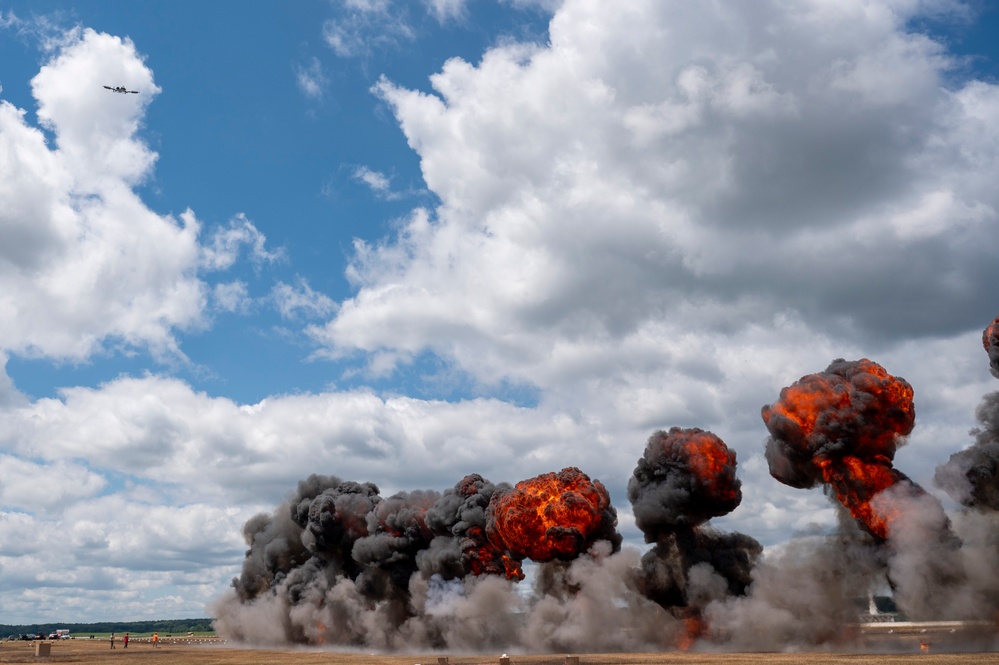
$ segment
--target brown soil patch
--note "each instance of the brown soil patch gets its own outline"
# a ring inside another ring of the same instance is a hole
[[[312,649],[249,649],[212,641],[165,640],[156,649],[149,642],[133,640],[126,650],[119,643],[113,651],[105,640],[73,640],[51,642],[51,656],[36,657],[33,642],[0,642],[0,664],[15,663],[112,665],[437,665],[440,654],[417,653],[401,655],[387,655]],[[805,653],[718,654],[710,653],[664,652],[657,653],[579,654],[579,665],[809,665],[860,665],[870,663],[881,665],[999,665],[999,653],[858,654]],[[510,665],[565,665],[565,654],[510,655]],[[448,654],[448,665],[499,665],[500,656]]]

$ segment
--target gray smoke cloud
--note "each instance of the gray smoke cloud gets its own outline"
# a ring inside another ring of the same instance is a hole
[[[755,651],[847,644],[847,626],[855,625],[862,610],[857,604],[857,597],[884,582],[884,553],[872,547],[870,537],[851,524],[840,523],[843,528],[833,536],[803,537],[769,551],[753,569],[751,587],[745,596],[710,603],[704,611],[716,643],[727,648]]]
[[[969,432],[975,438],[972,446],[953,454],[947,462],[937,467],[934,479],[935,484],[946,492],[956,501],[969,508],[990,511],[999,511],[999,392],[986,394],[975,412],[980,425]]]
[[[802,537],[767,551],[751,572],[752,580],[746,594],[713,601],[703,610],[711,644],[721,649],[755,651],[812,649],[898,649],[902,643],[864,635],[859,622],[867,620],[868,594],[889,594],[906,621],[967,621],[967,627],[935,637],[934,648],[951,650],[990,649],[997,647],[995,619],[997,615],[999,516],[977,513],[950,520],[938,502],[926,493],[912,492],[904,482],[877,499],[900,511],[886,540],[880,540],[863,529],[846,509],[836,503],[840,522],[833,535]]]

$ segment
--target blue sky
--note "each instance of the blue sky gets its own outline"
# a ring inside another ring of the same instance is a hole
[[[445,489],[471,471],[508,483],[575,464],[610,488],[626,544],[641,546],[623,489],[651,431],[675,426],[711,429],[738,452],[744,505],[716,523],[771,545],[836,527],[836,512],[821,492],[783,488],[767,473],[759,408],[802,375],[824,369],[833,358],[870,358],[913,383],[918,423],[897,465],[932,491],[933,468],[969,443],[975,404],[994,387],[979,336],[999,310],[994,252],[999,101],[996,8],[957,0],[691,4],[462,0],[253,3],[0,2],[0,181],[0,317],[0,623],[200,616],[240,569],[243,521],[276,505],[310,472],[375,482],[382,490]],[[139,95],[116,95],[101,85],[127,85]]]
[[[172,62],[168,72],[157,73],[157,85],[164,89],[146,115],[146,139],[159,156],[155,172],[138,190],[151,209],[171,215],[192,207],[207,224],[225,224],[235,213],[245,213],[283,256],[260,275],[247,266],[236,268],[258,288],[266,289],[277,279],[289,281],[305,278],[313,288],[337,301],[351,294],[343,272],[355,237],[376,241],[391,230],[393,221],[416,205],[433,205],[435,198],[422,182],[417,155],[408,149],[389,108],[369,90],[382,74],[410,87],[427,88],[428,74],[452,56],[472,60],[493,42],[511,37],[544,40],[548,14],[536,8],[501,13],[494,4],[440,23],[418,6],[407,9],[414,24],[406,36],[387,34],[379,47],[339,59],[324,39],[320,26],[340,15],[347,21],[364,13],[321,3],[290,7],[268,2],[235,14],[227,6],[190,3],[145,7],[127,3],[42,4],[10,9],[19,17],[44,17],[59,27],[101,25],[103,31],[146,44],[144,58],[163,51]],[[312,348],[292,343],[272,344],[280,332],[267,312],[263,317],[219,317],[212,330],[227,329],[224,335],[184,334],[184,351],[194,364],[179,369],[189,381],[242,401],[255,402],[272,393],[320,390],[332,380],[329,363],[306,363]],[[112,357],[101,363],[56,363],[15,357],[9,366],[20,387],[34,396],[49,396],[59,384],[108,380],[123,371],[143,371],[151,360],[137,348],[138,358]],[[30,79],[43,57],[34,34],[4,39],[5,60],[25,69],[17,80],[10,70],[4,97],[22,108],[31,108]],[[230,352],[235,347],[271,356],[266,375]],[[390,185],[386,192],[375,192],[356,175],[361,169],[376,173]],[[314,93],[304,90],[299,76],[321,78]],[[361,28],[377,33],[378,25]],[[290,229],[309,229],[303,235]]]

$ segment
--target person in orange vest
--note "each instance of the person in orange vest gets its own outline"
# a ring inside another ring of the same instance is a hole
[[[158,647],[158,643],[159,639],[158,637],[158,633],[154,632],[154,633],[151,639],[152,642],[154,647]]]
[[[129,634],[130,633],[126,632],[123,638],[123,648],[127,648],[128,646],[129,638]]]

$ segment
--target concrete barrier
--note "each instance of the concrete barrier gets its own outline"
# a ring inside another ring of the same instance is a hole
[[[51,655],[51,642],[35,641],[35,657],[47,657]]]

